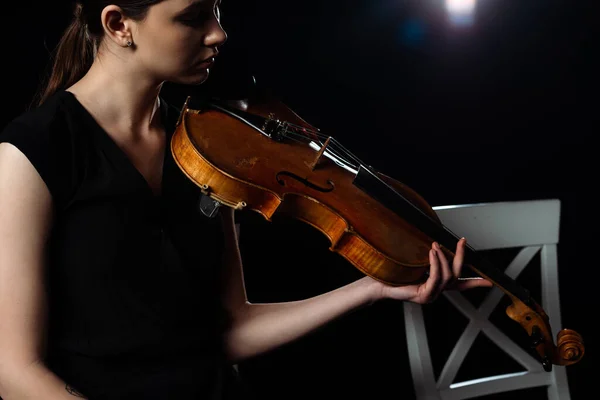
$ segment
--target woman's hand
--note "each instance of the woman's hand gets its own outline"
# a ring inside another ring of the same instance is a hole
[[[430,267],[429,275],[427,280],[420,284],[396,287],[379,282],[376,283],[377,287],[377,298],[384,299],[391,299],[408,301],[420,304],[425,304],[433,301],[445,290],[456,290],[460,291],[477,287],[490,287],[494,284],[487,280],[482,278],[460,278],[463,264],[466,239],[462,237],[457,244],[455,254],[451,267],[438,243],[434,242],[429,253]]]

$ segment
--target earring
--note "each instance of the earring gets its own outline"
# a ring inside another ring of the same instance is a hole
[[[132,42],[131,41],[127,41],[126,44],[127,47],[131,47],[132,46]]]

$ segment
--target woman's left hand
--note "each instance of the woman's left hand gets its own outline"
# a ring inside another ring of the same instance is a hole
[[[393,299],[407,301],[419,304],[425,304],[433,301],[445,290],[456,290],[460,291],[477,287],[489,287],[493,286],[491,281],[481,278],[460,278],[463,264],[466,242],[465,238],[461,238],[457,244],[454,258],[451,266],[437,242],[434,242],[429,252],[430,268],[428,279],[424,282],[420,284],[401,286],[392,286],[379,282],[375,283],[377,286],[377,298]]]

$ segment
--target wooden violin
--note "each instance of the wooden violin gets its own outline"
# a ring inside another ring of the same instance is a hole
[[[459,237],[444,226],[431,206],[415,191],[398,181],[375,170],[361,161],[332,137],[324,135],[281,102],[269,96],[258,95],[249,103],[243,100],[237,104],[214,99],[192,108],[189,96],[183,106],[171,143],[171,151],[178,167],[202,190],[204,201],[200,206],[204,213],[212,217],[220,205],[256,211],[270,221],[274,214],[283,214],[310,224],[328,237],[331,243],[330,250],[336,252],[365,274],[390,285],[408,285],[423,282],[429,269],[428,253],[433,241],[437,241],[448,256],[452,257]],[[468,245],[464,263],[476,273],[492,282],[508,295],[512,302],[506,310],[507,315],[525,329],[546,370],[550,371],[553,365],[568,365],[578,362],[584,354],[583,338],[573,330],[563,329],[558,334],[555,346],[548,317],[542,307],[533,300],[528,291],[498,269]]]

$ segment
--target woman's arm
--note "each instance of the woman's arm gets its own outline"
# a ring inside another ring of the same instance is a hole
[[[269,304],[252,304],[248,302],[245,290],[241,258],[235,225],[233,209],[223,208],[221,212],[225,235],[225,261],[227,274],[225,296],[225,303],[231,317],[231,327],[227,334],[226,341],[229,358],[233,363],[268,351],[295,340],[352,310],[372,302],[377,298],[378,283],[369,278],[364,278],[330,292],[304,300]]]
[[[227,283],[225,302],[232,319],[231,326],[226,338],[226,344],[230,359],[235,362],[269,351],[297,339],[339,317],[351,311],[384,298],[406,301],[422,304],[431,302],[445,289],[462,290],[477,287],[490,287],[492,282],[482,279],[461,280],[460,277],[466,243],[464,238],[458,242],[453,262],[449,263],[439,246],[434,242],[429,254],[430,268],[428,279],[422,284],[394,287],[384,284],[369,277],[365,277],[335,290],[304,300],[270,304],[252,304],[248,302],[244,285],[242,265],[232,209],[222,211],[226,242],[225,254],[226,258]]]
[[[32,399],[66,400],[75,398],[65,383],[42,364],[46,313],[43,282],[44,249],[51,223],[51,196],[40,176],[24,154],[11,144],[0,142],[0,397],[5,400]]]
[[[234,323],[227,337],[227,346],[230,360],[238,362],[249,357],[261,354],[293,341],[325,325],[331,321],[347,313],[371,302],[373,298],[371,287],[372,280],[364,278],[332,291],[308,299],[296,301],[270,304],[249,304],[241,310],[237,317],[233,319]]]
[[[53,373],[42,363],[38,361],[28,365],[24,365],[18,361],[6,363],[4,367],[8,369],[3,374],[5,382],[0,389],[0,394],[4,400],[46,399],[49,400],[74,400],[85,397],[72,388]]]

